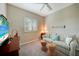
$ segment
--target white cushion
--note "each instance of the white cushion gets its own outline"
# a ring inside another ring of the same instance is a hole
[[[53,41],[49,38],[43,38],[43,40],[45,40],[49,42],[51,42]]]
[[[72,38],[71,37],[67,37],[65,40],[65,42],[69,47],[71,40],[72,42]]]
[[[65,42],[61,41],[53,41],[53,43],[62,48],[64,48],[68,50],[69,50],[69,47]]]

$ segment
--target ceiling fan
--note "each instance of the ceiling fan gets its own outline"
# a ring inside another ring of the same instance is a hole
[[[49,10],[52,10],[52,7],[47,3],[41,3],[43,4],[40,10],[40,11],[43,10],[44,7],[45,9],[45,5],[48,9],[49,7]]]

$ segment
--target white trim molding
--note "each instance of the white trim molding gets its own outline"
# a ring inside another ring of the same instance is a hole
[[[24,46],[23,45],[31,43],[38,40],[37,38],[36,40],[32,40],[28,42],[20,43],[20,46]]]

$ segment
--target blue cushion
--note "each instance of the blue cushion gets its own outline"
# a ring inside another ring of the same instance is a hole
[[[59,41],[60,40],[60,36],[56,34],[57,35],[51,35],[51,40],[54,41]]]

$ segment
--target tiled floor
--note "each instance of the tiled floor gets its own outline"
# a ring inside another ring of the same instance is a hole
[[[39,40],[38,40],[36,41],[35,41],[29,44],[24,45],[20,47],[19,55],[22,56],[45,56],[49,55],[45,52],[41,50],[41,45]]]

